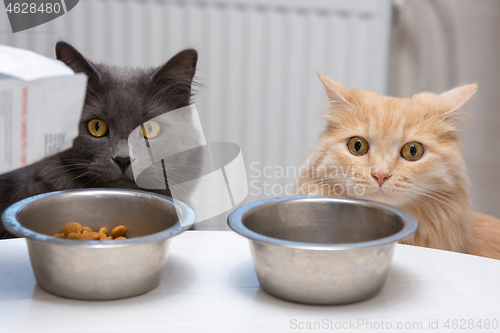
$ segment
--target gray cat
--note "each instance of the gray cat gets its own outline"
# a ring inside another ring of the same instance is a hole
[[[58,42],[56,46],[56,57],[75,71],[85,73],[88,77],[87,93],[79,127],[79,136],[75,140],[71,149],[22,169],[0,176],[0,214],[11,204],[27,197],[52,191],[83,188],[114,188],[141,189],[135,184],[130,164],[127,139],[132,130],[150,119],[170,111],[189,105],[191,101],[193,80],[196,71],[197,53],[194,49],[186,49],[173,56],[168,62],[159,68],[143,69],[116,67],[93,63],[87,60],[74,48],[66,42]],[[0,225],[0,239],[14,237]],[[154,190],[154,192],[170,196],[170,189],[165,190]]]

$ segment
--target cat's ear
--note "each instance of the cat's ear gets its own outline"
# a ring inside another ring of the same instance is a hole
[[[153,73],[150,80],[162,91],[164,91],[170,95],[174,94],[183,99],[188,103],[191,96],[191,88],[196,70],[196,68],[198,57],[197,51],[193,49],[188,49],[181,51],[175,55],[165,64]]]
[[[444,120],[452,124],[453,128],[458,129],[460,128],[463,121],[464,115],[463,109],[466,104],[472,97],[478,89],[478,84],[470,84],[457,87],[439,95],[439,96],[445,104],[446,108],[444,111]]]
[[[450,90],[446,92],[439,95],[441,99],[445,101],[448,106],[449,110],[446,111],[447,114],[450,114],[459,111],[472,97],[478,89],[478,84],[467,84],[469,85],[464,85]]]
[[[90,62],[86,60],[84,56],[77,51],[74,47],[67,43],[63,41],[59,41],[56,45],[55,49],[56,53],[56,58],[64,63],[72,69],[76,73],[85,73],[88,77],[88,85],[95,83],[99,80],[99,74],[95,68]]]
[[[350,93],[350,89],[335,81],[317,72],[318,77],[319,77],[323,84],[327,93],[330,103],[335,107],[344,107],[350,104],[348,98]]]

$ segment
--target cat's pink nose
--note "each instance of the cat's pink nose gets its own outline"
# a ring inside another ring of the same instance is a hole
[[[392,176],[384,172],[381,172],[377,173],[371,174],[378,183],[380,188],[381,188],[385,181],[391,177]]]

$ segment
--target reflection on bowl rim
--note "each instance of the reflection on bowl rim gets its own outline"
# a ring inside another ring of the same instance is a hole
[[[415,234],[419,228],[419,224],[415,217],[406,211],[388,204],[367,200],[341,197],[314,195],[309,196],[294,196],[280,197],[262,200],[247,204],[237,209],[230,214],[228,218],[228,224],[231,229],[237,233],[253,241],[266,244],[295,249],[318,250],[342,250],[378,246],[403,240]],[[294,201],[297,200],[305,200],[315,202],[333,201],[342,203],[355,204],[361,204],[364,206],[376,208],[390,211],[400,217],[404,224],[403,228],[395,234],[374,240],[354,243],[344,243],[328,244],[292,241],[263,235],[249,229],[243,223],[244,215],[250,210],[257,207],[283,201]]]
[[[92,188],[94,189],[79,189],[50,192],[30,197],[22,200],[8,207],[2,214],[1,219],[6,229],[10,232],[17,236],[29,238],[29,239],[63,245],[91,248],[109,248],[126,246],[136,244],[140,244],[168,238],[175,236],[192,227],[195,217],[194,213],[190,207],[179,201],[174,202],[172,198],[154,193],[150,192],[135,190],[119,189]],[[39,233],[27,228],[20,224],[16,217],[17,213],[26,206],[32,203],[49,197],[61,195],[69,193],[82,193],[86,195],[93,196],[104,193],[128,194],[143,197],[148,199],[152,197],[156,199],[172,203],[175,207],[178,214],[180,213],[179,221],[171,227],[159,232],[143,236],[129,238],[125,240],[114,240],[104,241],[94,240],[86,241],[57,238],[50,235]],[[181,220],[188,225],[181,226],[180,222]]]

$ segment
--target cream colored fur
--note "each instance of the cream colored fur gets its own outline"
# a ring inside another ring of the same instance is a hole
[[[460,129],[464,106],[477,90],[477,84],[461,86],[443,94],[421,93],[409,98],[399,99],[357,89],[349,89],[327,77],[318,74],[326,89],[330,104],[326,117],[327,125],[305,164],[309,173],[298,179],[297,194],[315,194],[348,196],[380,201],[397,206],[412,213],[420,223],[420,228],[416,235],[403,243],[465,253],[500,259],[500,220],[483,214],[472,213],[467,193],[468,182],[461,150],[461,145],[455,133]],[[400,153],[404,144],[413,141],[421,143],[425,149],[421,159],[412,162],[403,158]],[[370,147],[367,154],[360,156],[352,155],[347,146],[348,139],[357,135],[367,140]],[[386,174],[391,176],[380,187],[373,174]]]

